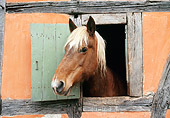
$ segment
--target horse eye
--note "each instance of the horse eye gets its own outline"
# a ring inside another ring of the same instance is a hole
[[[85,53],[88,49],[85,47],[84,47],[79,51]]]

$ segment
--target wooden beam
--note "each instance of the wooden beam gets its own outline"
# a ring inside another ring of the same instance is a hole
[[[155,95],[153,100],[152,109],[151,118],[165,118],[166,112],[168,108],[168,107],[170,104],[170,97],[169,99],[170,93],[170,53],[169,51],[169,56],[166,63],[164,67],[164,71],[163,71],[161,80],[160,81],[158,89]]]
[[[5,9],[5,0],[0,0],[0,9]]]
[[[128,23],[127,24],[127,34],[128,58],[128,94],[131,96],[142,96],[143,94],[143,48],[142,31],[142,13],[128,13],[127,16]]]
[[[101,98],[97,97],[89,98],[83,98],[83,112],[115,112],[132,111],[150,111],[150,110],[152,103],[153,96],[151,95],[147,95],[149,96],[141,97],[111,97],[107,97]]]
[[[57,13],[76,14],[83,14],[106,13],[117,13],[124,12],[122,13],[131,12],[165,12],[170,11],[170,2],[168,1],[62,1],[58,2],[38,2],[20,3],[7,3],[6,6],[6,11],[9,13],[39,13],[37,12],[44,13]]]
[[[83,104],[84,106],[88,106],[92,105],[97,106],[101,105],[102,106],[138,106],[147,105],[151,105],[153,97],[152,95],[147,95],[149,96],[141,97],[127,97],[129,96],[123,97],[125,96],[117,97],[87,97],[83,98]]]
[[[83,108],[83,112],[127,112],[131,111],[142,112],[140,111],[149,112],[150,111],[150,107],[148,106],[84,106]]]
[[[28,99],[29,100],[3,100],[2,108],[2,116],[22,115],[35,114],[55,114],[59,113],[60,114],[64,113],[68,113],[69,117],[78,116],[82,115],[81,114],[81,105],[80,105],[78,100],[55,101],[43,102],[32,102],[32,101]],[[83,111],[101,111],[108,112],[127,111],[150,111],[150,109],[152,102],[152,96],[148,96],[144,97],[137,98],[125,97],[118,97],[98,98],[83,98]]]
[[[55,114],[60,113],[58,114],[68,113],[69,117],[76,117],[81,116],[81,105],[79,102],[79,100],[72,100],[58,101],[38,102],[33,102],[29,99],[25,99],[27,100],[3,100],[2,108],[2,116],[22,115],[35,114]],[[83,98],[83,111],[99,111],[108,112],[127,111],[150,111],[150,108],[152,104],[152,100],[153,96],[151,95],[146,96],[137,98],[127,97],[108,97],[100,98],[96,97],[90,98]]]
[[[71,100],[55,101],[37,102],[33,102],[29,99],[24,99],[26,100],[3,100],[2,105],[2,116],[6,116],[21,115],[38,114],[63,114],[67,113],[69,117],[69,118],[73,118],[75,116],[80,116],[79,111],[79,101],[75,99],[76,100]]]
[[[1,87],[2,73],[2,68],[3,54],[3,50],[4,36],[4,29],[5,15],[5,0],[1,0],[0,3],[0,113],[1,115],[2,107],[1,92]]]

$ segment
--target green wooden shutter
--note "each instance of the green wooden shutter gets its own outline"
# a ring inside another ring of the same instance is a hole
[[[79,84],[75,85],[75,86],[70,94],[70,96],[63,96],[55,95],[51,87],[51,81],[57,67],[62,59],[64,55],[64,45],[66,42],[67,38],[69,35],[69,29],[68,24],[31,24],[31,100],[34,101],[47,101],[52,100],[71,99],[75,99],[80,97],[80,88]]]

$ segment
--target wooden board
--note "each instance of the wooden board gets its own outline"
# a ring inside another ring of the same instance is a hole
[[[20,3],[7,3],[6,8],[7,12],[10,13],[53,13],[57,13],[76,14],[87,14],[98,13],[96,14],[103,13],[117,13],[136,12],[165,12],[170,11],[170,2],[166,1],[103,1],[105,2],[101,1],[73,1],[51,2],[47,1],[49,2],[38,2]]]
[[[82,15],[82,24],[85,25],[86,25],[90,15],[91,16],[94,18],[96,24],[98,25],[113,24],[126,24],[126,14],[84,14],[86,15]]]
[[[2,107],[1,92],[1,85],[2,81],[1,83],[2,77],[2,70],[3,56],[3,51],[4,37],[4,29],[5,15],[4,7],[5,5],[5,0],[1,0],[3,1],[0,1],[0,115],[1,113]]]
[[[69,34],[69,29],[68,24],[32,24],[31,27],[31,100],[34,101],[44,101],[53,100],[68,99],[72,99],[79,98],[80,96],[80,89],[78,84],[74,86],[69,96],[56,96],[53,92],[51,85],[52,78],[55,72],[57,67],[62,59],[64,55],[64,45],[70,33]]]
[[[127,16],[128,21],[127,28],[127,48],[128,54],[128,92],[130,96],[142,96],[143,94],[143,48],[142,31],[142,18],[141,13],[128,13]]]
[[[43,24],[39,25],[31,25],[31,96],[33,100],[36,100],[41,101],[43,96],[42,95],[42,88],[41,90],[42,86],[42,59],[43,51],[42,53],[43,45],[43,32],[42,27],[43,29]],[[38,33],[34,30],[38,30],[39,31]],[[37,71],[34,71],[35,70]]]
[[[83,98],[83,112],[116,112],[133,111],[150,111],[152,104],[153,95],[152,93],[142,97],[123,97],[125,96],[117,97],[89,97]]]

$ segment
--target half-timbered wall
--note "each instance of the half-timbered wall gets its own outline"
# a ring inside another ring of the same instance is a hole
[[[64,14],[48,13],[31,13],[37,10],[30,11],[29,7],[25,8],[27,13],[22,13],[22,10],[15,10],[14,6],[9,3],[14,2],[16,3],[21,2],[32,2],[32,0],[6,0],[7,4],[7,10],[5,16],[5,29],[3,34],[3,22],[4,24],[3,16],[5,7],[0,3],[0,39],[0,43],[3,48],[3,62],[1,58],[2,68],[1,90],[2,104],[2,112],[3,118],[7,118],[4,116],[12,115],[14,118],[25,117],[25,118],[44,117],[45,114],[53,114],[57,111],[54,109],[54,104],[56,109],[61,109],[61,111],[56,113],[65,113],[69,112],[69,108],[71,105],[71,109],[77,109],[72,107],[76,101],[68,101],[69,104],[62,104],[64,109],[54,102],[46,103],[36,103],[36,105],[29,101],[31,97],[31,57],[30,23],[48,23],[52,24],[59,23],[68,23],[69,15]],[[129,100],[129,98],[122,102],[119,101],[115,102],[113,98],[113,103],[119,103],[119,107],[123,108],[122,112],[82,112],[82,118],[87,118],[94,117],[92,118],[103,117],[108,117],[112,118],[116,117],[123,118],[127,117],[137,118],[141,118],[145,117],[148,118],[152,115],[150,110],[152,102],[152,98],[150,98],[149,94],[156,93],[160,80],[162,76],[164,66],[168,57],[170,49],[170,34],[169,30],[170,22],[170,9],[167,7],[170,3],[168,2],[151,2],[140,2],[136,5],[134,1],[127,4],[129,2],[115,4],[111,3],[114,7],[110,9],[108,8],[109,13],[122,12],[124,13],[129,11],[131,12],[135,11],[142,12],[142,22],[143,52],[143,70],[144,74],[143,87],[143,93],[148,101],[141,99],[136,98]],[[72,12],[78,13],[77,12],[83,13],[88,12],[84,9],[80,9],[82,5],[80,1],[80,8],[76,9],[76,11],[74,7],[73,11],[69,11],[70,7],[63,12],[73,13]],[[142,112],[138,110],[136,106],[134,106],[141,102],[143,104],[150,105],[147,109],[144,107],[140,109],[144,109]],[[133,107],[133,112],[124,112],[131,104]],[[103,7],[103,11],[98,10],[98,12],[102,13],[107,12],[106,7]],[[150,12],[148,13],[144,11],[153,11],[169,11],[169,12]],[[96,9],[99,4],[100,2],[92,4]],[[170,111],[168,111],[165,117],[170,118]],[[61,10],[56,8],[56,11],[49,11],[52,12],[57,12],[61,13]],[[88,2],[84,1],[85,7],[90,4]],[[120,111],[117,106],[116,104],[112,104],[115,105],[115,110]],[[77,2],[70,2],[70,4],[74,6]],[[93,13],[92,7],[90,10],[89,8],[89,13]],[[125,6],[116,10],[120,5]],[[67,115],[63,115],[62,118],[67,117]],[[95,9],[94,13],[98,13]],[[103,108],[96,110],[99,111]],[[39,9],[38,12],[43,9]],[[49,107],[46,107],[48,103]],[[29,110],[33,108],[33,111]],[[19,116],[13,116],[18,114]],[[137,101],[137,104],[134,102]]]

